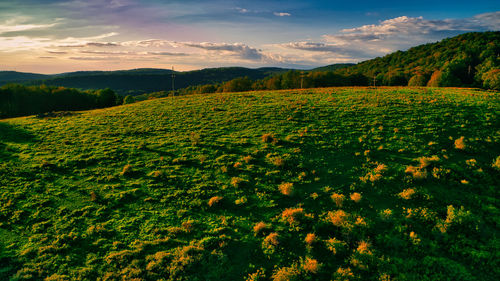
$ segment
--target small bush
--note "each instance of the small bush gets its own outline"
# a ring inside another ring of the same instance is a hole
[[[325,244],[328,250],[332,252],[335,255],[345,251],[347,244],[344,242],[335,238],[331,238],[331,239],[325,241]]]
[[[426,179],[428,175],[427,170],[423,168],[410,165],[411,166],[407,166],[405,173],[411,174],[414,179],[421,180]]]
[[[219,205],[221,202],[223,198],[224,197],[218,196],[213,196],[215,197],[211,197],[208,202],[208,206],[211,207],[216,206],[214,205]]]
[[[302,262],[301,266],[303,271],[307,273],[309,273],[316,274],[319,270],[321,266],[321,264],[315,259],[307,258]]]
[[[493,161],[492,166],[492,167],[498,171],[500,171],[500,156],[499,156]]]
[[[357,253],[368,255],[372,255],[371,244],[365,241],[360,241],[356,250]]]
[[[339,267],[335,273],[334,276],[334,280],[337,281],[345,281],[352,280],[356,277],[355,276],[350,268],[345,268]]]
[[[334,193],[331,195],[331,199],[333,200],[337,207],[339,207],[339,208],[343,206],[343,204],[345,197],[344,195],[336,193]]]
[[[245,181],[245,180],[239,177],[233,177],[231,180],[231,184],[232,186],[237,188],[238,187],[242,185]]]
[[[273,136],[275,135],[268,133],[264,134],[263,134],[261,138],[263,140],[261,141],[265,143],[269,143],[276,144],[278,141],[278,139]]]
[[[334,212],[328,212],[327,216],[327,220],[335,226],[340,227],[344,226],[347,224],[347,220],[349,217],[349,216],[345,211],[341,210],[338,210]]]
[[[275,232],[274,233],[270,233],[269,235],[265,237],[262,243],[262,248],[264,253],[267,254],[273,254],[280,243],[279,238],[279,234]]]
[[[124,166],[121,173],[119,174],[123,176],[131,175],[133,172],[133,166],[129,164],[128,164]]]
[[[420,163],[420,166],[418,166],[422,169],[427,167],[434,163],[439,162],[440,160],[440,158],[438,156],[434,155],[431,157],[421,157],[418,159]]]
[[[248,164],[249,163],[253,160],[253,157],[250,155],[243,157],[243,161]]]
[[[244,280],[247,281],[261,281],[266,280],[265,276],[264,269],[261,268],[255,272],[248,275],[248,277]]]
[[[411,199],[414,194],[416,193],[414,189],[413,188],[409,188],[402,191],[402,192],[398,194],[399,197],[403,199],[407,200]]]
[[[272,280],[275,281],[292,281],[299,280],[299,277],[300,273],[296,267],[292,266],[293,267],[283,267],[276,270],[274,272],[272,276]]]
[[[302,220],[304,216],[304,212],[303,208],[286,208],[282,213],[282,218],[286,220],[290,225],[297,224]]]
[[[263,222],[258,222],[258,223],[254,225],[253,229],[255,237],[256,236],[262,234],[269,230],[271,230],[270,229],[269,225]]]
[[[350,196],[351,200],[357,203],[359,203],[361,201],[362,197],[362,195],[360,193],[356,192],[352,193]]]
[[[454,145],[455,149],[461,150],[465,150],[467,146],[466,145],[465,141],[464,140],[464,136],[463,136],[459,138],[454,141]]]
[[[305,239],[305,241],[308,246],[312,246],[315,242],[316,244],[317,239],[316,235],[313,233],[308,233]]]
[[[282,194],[288,196],[289,196],[293,195],[294,191],[293,183],[285,182],[281,184],[280,183],[279,187],[278,187],[281,193]]]
[[[274,233],[270,233],[264,240],[264,243],[268,245],[272,245],[275,246],[279,245],[279,234],[275,232]]]

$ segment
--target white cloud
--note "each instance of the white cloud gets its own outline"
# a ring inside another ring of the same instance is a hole
[[[247,9],[238,7],[236,9],[238,12],[243,14],[251,12]]]
[[[291,16],[291,15],[290,13],[282,12],[274,12],[273,14],[276,16],[283,17],[287,16]]]
[[[4,21],[4,23],[0,23],[0,36],[3,34],[11,32],[27,31],[32,30],[47,29],[55,26],[63,19],[57,19],[56,22],[48,24],[33,24],[27,23],[25,22],[29,19],[22,17],[19,17]]]
[[[247,45],[240,43],[235,43],[231,44],[227,43],[216,43],[205,42],[201,43],[177,43],[186,47],[197,48],[202,49],[207,51],[214,52],[222,54],[226,53],[227,54],[234,55],[246,60],[264,60],[268,58],[262,51],[255,48],[250,47]]]
[[[471,20],[476,21],[477,21],[482,25],[488,28],[489,30],[496,31],[500,30],[500,11],[496,11],[498,12],[485,13],[477,15]]]
[[[174,42],[170,41],[161,39],[146,39],[148,40],[129,41],[123,42],[121,45],[125,46],[138,47],[148,48],[153,47],[157,47],[172,46]]]

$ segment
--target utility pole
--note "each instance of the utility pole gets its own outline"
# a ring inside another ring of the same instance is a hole
[[[300,86],[302,90],[303,88],[303,83],[304,73],[302,70],[301,75],[301,86]]]
[[[376,87],[376,76],[374,73],[373,80],[373,87]]]
[[[174,68],[172,65],[172,76],[171,74],[172,80],[172,90],[175,94],[175,83],[174,85],[175,75]]]

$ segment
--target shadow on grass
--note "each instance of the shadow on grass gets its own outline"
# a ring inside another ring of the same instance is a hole
[[[29,132],[21,128],[12,125],[8,123],[0,122],[0,142],[6,142],[25,143],[32,142],[35,140],[35,136]]]
[[[12,125],[8,123],[0,122],[0,158],[5,158],[11,156],[13,153],[12,149],[7,143],[30,143],[36,140],[34,135],[27,131],[21,128]]]

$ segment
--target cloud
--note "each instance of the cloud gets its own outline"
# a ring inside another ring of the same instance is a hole
[[[500,30],[500,11],[496,11],[498,12],[485,13],[474,16],[472,20],[478,21],[482,26],[486,27],[490,30],[496,30],[496,31]]]
[[[291,16],[291,15],[290,13],[282,12],[274,12],[273,14],[276,16],[280,17]]]
[[[121,45],[125,46],[140,47],[148,48],[149,47],[159,47],[170,46],[174,43],[172,42],[167,40],[159,39],[147,39],[147,40],[127,41],[122,43]]]
[[[146,54],[151,55],[168,56],[179,56],[181,57],[188,56],[191,54],[184,53],[168,52],[146,52]]]
[[[26,19],[24,18],[16,18],[5,21],[5,22],[0,24],[0,36],[4,36],[9,33],[13,33],[26,31],[46,29],[56,26],[61,19],[58,19],[56,22],[48,24],[33,24],[25,23]]]
[[[113,42],[107,42],[103,43],[99,42],[90,42],[86,44],[86,46],[93,47],[113,47],[120,46],[120,44]]]
[[[214,43],[205,42],[201,43],[177,43],[184,46],[193,48],[197,48],[202,49],[207,51],[222,52],[230,53],[239,57],[246,60],[263,60],[267,58],[262,52],[262,51],[255,48],[250,47],[247,45],[240,43],[229,44],[227,43]]]
[[[47,51],[48,53],[53,54],[66,54],[69,52],[61,51]]]
[[[67,48],[73,48],[92,47],[117,47],[122,45],[120,43],[112,42],[89,42],[81,44],[65,45],[60,45],[56,47]]]
[[[103,51],[85,50],[81,50],[83,51],[79,51],[79,53],[84,54],[104,55],[115,56],[142,56],[144,57],[149,56],[187,56],[190,54],[182,53],[169,52],[157,51],[140,52],[130,51]]]
[[[247,9],[238,7],[236,9],[238,12],[243,14],[251,12]]]
[[[78,57],[69,57],[69,59],[74,60],[91,61],[96,61],[113,60],[118,60],[122,59],[117,57],[101,56],[102,57],[94,56],[80,56]]]
[[[325,52],[335,54],[340,57],[363,56],[367,55],[365,53],[356,49],[345,46],[325,43],[321,42],[289,42],[291,43],[281,44],[282,47],[299,50],[302,50],[314,52]]]

